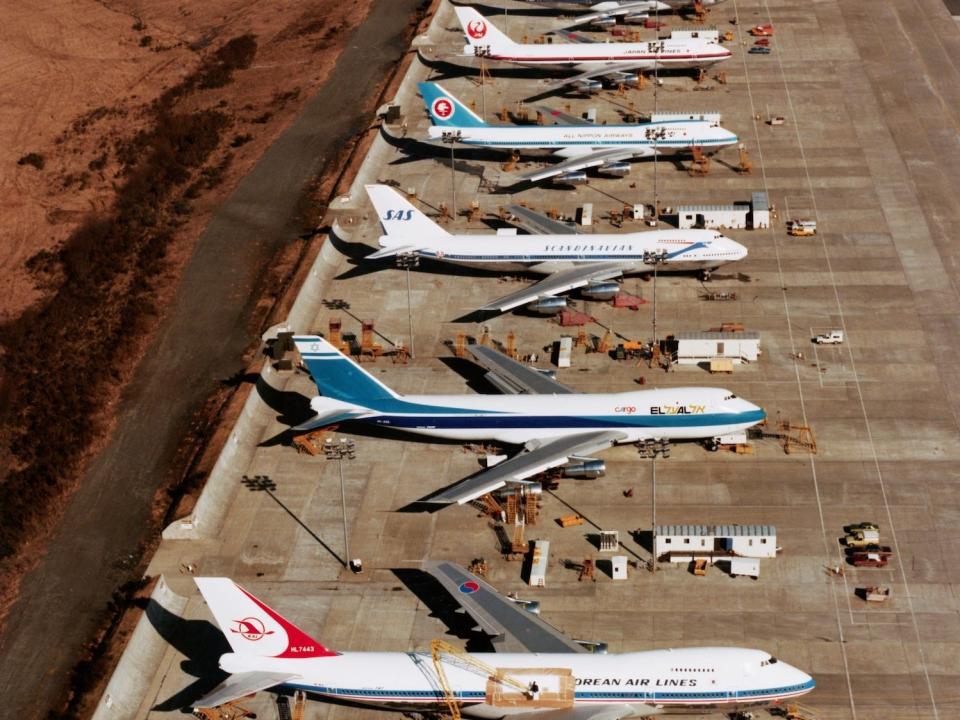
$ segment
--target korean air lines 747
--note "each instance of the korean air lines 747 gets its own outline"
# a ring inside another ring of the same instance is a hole
[[[518,179],[533,182],[553,177],[562,182],[585,168],[598,167],[601,172],[616,164],[618,175],[625,160],[686,151],[695,146],[709,152],[737,143],[737,136],[710,120],[674,120],[620,125],[587,123],[537,126],[489,125],[437,83],[420,82],[418,86],[433,124],[428,131],[432,140],[452,140],[466,145],[486,147],[516,152],[535,150],[548,152],[565,159],[560,163],[523,175]]]
[[[350,421],[437,438],[471,441],[491,440],[523,448],[513,456],[429,498],[428,503],[463,504],[510,483],[520,483],[552,468],[568,468],[572,477],[596,477],[603,473],[602,462],[585,456],[614,445],[649,440],[713,439],[740,432],[764,420],[764,410],[722,388],[684,387],[601,394],[574,394],[573,390],[491,348],[475,344],[466,347],[479,364],[488,369],[492,385],[518,393],[507,395],[399,395],[319,336],[295,336],[294,343],[320,394],[309,403],[316,416],[294,430],[302,431]]]
[[[338,652],[328,648],[228,578],[200,577],[194,579],[232,651],[220,656],[220,668],[230,676],[192,707],[211,708],[271,687],[305,691],[310,698],[346,705],[422,714],[439,712],[479,719],[547,720],[617,720],[667,714],[733,713],[746,708],[763,707],[811,692],[816,682],[804,672],[760,650],[731,647],[694,647],[597,655],[498,592],[482,580],[450,562],[430,562],[424,566],[493,641],[495,652],[463,652],[436,640],[429,651],[387,652]]]
[[[582,90],[593,90],[597,78],[607,77],[625,84],[636,84],[636,72],[646,70],[700,68],[720,62],[732,56],[730,50],[711,40],[698,37],[669,38],[635,43],[585,42],[527,44],[516,43],[472,7],[455,7],[456,12],[469,44],[463,48],[463,55],[481,56],[486,60],[500,61],[532,67],[548,67],[572,69],[580,74],[558,80],[555,86],[572,85]]]
[[[559,294],[578,288],[588,298],[602,300],[611,299],[620,289],[615,279],[627,274],[651,272],[653,257],[663,257],[662,270],[698,271],[706,277],[715,267],[744,258],[748,254],[745,247],[713,230],[657,230],[635,233],[578,235],[564,234],[517,235],[515,231],[500,231],[495,235],[451,235],[416,208],[394,189],[385,185],[367,185],[366,189],[386,233],[378,240],[382,249],[366,257],[372,260],[408,253],[443,262],[495,270],[520,270],[545,274],[547,278],[485,305],[481,310],[504,312],[523,305],[540,314],[554,314],[567,306],[566,300]]]

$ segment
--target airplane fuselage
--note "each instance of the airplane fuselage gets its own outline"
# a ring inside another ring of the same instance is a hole
[[[429,137],[435,140],[453,137],[461,144],[501,148],[507,150],[546,149],[564,157],[573,157],[603,148],[622,148],[632,150],[635,156],[649,156],[687,150],[694,145],[707,150],[716,150],[737,142],[737,135],[707,120],[685,121],[666,121],[627,125],[537,126],[500,126],[456,127],[430,126]]]
[[[622,444],[650,439],[687,440],[719,437],[742,431],[762,421],[766,416],[762,409],[721,389],[684,387],[619,393],[562,395],[407,395],[365,403],[368,413],[361,422],[431,437],[470,441],[491,440],[512,444],[607,430],[623,432]],[[324,397],[318,397],[311,403],[315,411],[323,411]]]
[[[692,648],[605,655],[588,654],[474,653],[469,656],[500,670],[523,686],[536,682],[539,696],[531,698],[515,687],[489,681],[486,674],[458,658],[444,657],[443,666],[452,695],[463,704],[464,716],[487,719],[540,710],[594,705],[633,704],[658,707],[667,712],[707,712],[714,708],[728,713],[741,708],[764,706],[811,691],[815,682],[803,672],[760,651],[736,648]],[[221,657],[220,665],[226,672],[237,673],[255,669],[262,672],[295,673],[301,676],[284,684],[324,698],[394,710],[423,711],[442,708],[444,699],[430,653],[394,653],[360,652],[315,659],[252,658],[229,654]]]
[[[668,39],[639,43],[585,43],[527,44],[502,47],[492,46],[483,53],[488,59],[517,64],[528,67],[559,66],[583,72],[606,68],[612,73],[623,67],[629,67],[631,71],[661,69],[685,69],[709,66],[730,57],[730,51],[716,43],[693,40],[673,40]],[[463,55],[472,56],[478,53],[474,46],[468,45],[463,48]]]
[[[549,274],[592,263],[621,262],[633,265],[632,272],[641,273],[652,272],[653,267],[645,262],[645,253],[666,253],[666,258],[660,270],[688,271],[711,269],[746,257],[746,248],[714,231],[696,230],[660,230],[637,233],[577,235],[457,235],[432,240],[416,251],[420,256],[449,263],[492,270],[518,270]],[[380,247],[406,244],[407,238],[386,235],[380,238]]]

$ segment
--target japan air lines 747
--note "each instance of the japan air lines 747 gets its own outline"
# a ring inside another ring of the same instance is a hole
[[[518,720],[616,720],[664,714],[732,713],[748,707],[763,707],[810,692],[816,683],[808,674],[760,650],[726,647],[684,648],[610,654],[593,653],[454,563],[436,562],[424,566],[493,641],[494,653],[465,653],[435,641],[428,652],[338,652],[328,648],[228,578],[196,578],[196,583],[232,650],[220,657],[220,668],[231,677],[193,705],[196,709],[214,707],[262,690],[276,687],[306,691],[312,698],[342,704],[417,713],[440,712],[485,719],[509,717]]]
[[[668,38],[634,43],[587,42],[523,44],[515,42],[474,9],[469,7],[456,7],[456,12],[468,42],[462,54],[481,56],[486,60],[501,61],[525,66],[563,68],[579,71],[579,74],[558,80],[556,86],[571,85],[584,90],[592,89],[597,78],[609,78],[617,83],[635,84],[637,71],[670,68],[679,69],[698,68],[714,64],[730,57],[732,53],[717,42],[701,37]]]

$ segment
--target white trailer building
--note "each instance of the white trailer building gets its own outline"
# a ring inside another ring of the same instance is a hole
[[[720,43],[720,33],[719,29],[715,27],[705,28],[694,26],[689,26],[672,30],[669,35],[669,39],[701,39],[716,43]]]
[[[535,587],[544,587],[546,577],[549,555],[549,541],[545,540],[536,540],[534,545],[529,578],[529,585]]]
[[[676,223],[679,229],[703,228],[710,229],[758,229],[770,227],[770,208],[767,194],[763,192],[753,192],[750,202],[739,202],[729,205],[682,205],[666,215],[676,215]],[[687,119],[683,116],[676,119]]]
[[[732,557],[771,558],[777,556],[776,527],[768,525],[669,525],[656,527],[654,541],[656,559],[679,563],[687,563],[699,559],[706,559],[712,563],[720,559],[726,560]]]
[[[674,339],[677,345],[676,362],[681,365],[694,365],[719,359],[725,359],[737,364],[755,362],[760,354],[760,334],[756,331],[740,331],[738,332],[681,332],[676,334]]]

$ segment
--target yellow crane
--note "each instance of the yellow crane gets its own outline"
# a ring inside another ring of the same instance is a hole
[[[509,685],[529,697],[530,689],[526,684],[505,674],[503,670],[495,668],[481,661],[462,650],[440,639],[436,639],[431,642],[431,655],[434,666],[443,694],[444,701],[448,708],[452,720],[462,720],[460,705],[446,675],[443,665],[443,655],[451,656],[457,663],[467,669],[487,677],[488,681],[503,685]]]

